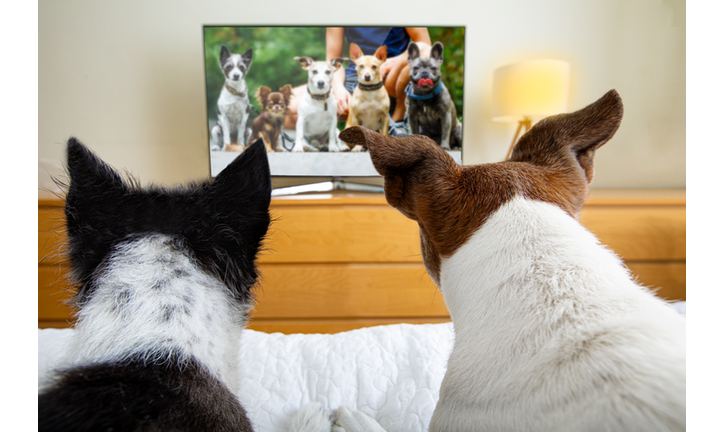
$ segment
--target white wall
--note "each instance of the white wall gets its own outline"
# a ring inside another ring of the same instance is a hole
[[[141,177],[142,183],[173,183],[208,176],[209,168],[206,132],[202,32],[203,24],[258,24],[355,25],[359,24],[418,25],[463,25],[467,26],[464,135],[464,163],[469,164],[499,161],[504,155],[516,127],[490,121],[490,100],[493,69],[502,65],[527,58],[556,57],[572,63],[571,111],[587,105],[612,88],[618,89],[625,103],[625,117],[617,136],[597,153],[595,188],[685,188],[685,0],[605,0],[397,1],[366,1],[364,9],[351,2],[317,0],[312,4],[295,0],[278,0],[274,2],[130,0],[120,1],[40,0],[38,70],[39,159],[62,160],[65,140],[74,134],[112,165]]]

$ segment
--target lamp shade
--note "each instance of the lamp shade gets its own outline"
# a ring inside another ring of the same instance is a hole
[[[529,118],[542,117],[567,112],[569,93],[570,63],[561,60],[547,59],[538,59],[521,62],[501,67],[494,71],[493,86],[492,120],[498,122],[514,122]]]

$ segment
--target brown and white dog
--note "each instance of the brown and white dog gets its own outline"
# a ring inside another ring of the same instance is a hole
[[[358,77],[358,84],[353,93],[350,102],[349,112],[345,128],[356,126],[364,126],[383,135],[387,135],[389,123],[389,116],[390,100],[384,85],[380,67],[387,57],[387,49],[385,45],[379,47],[373,55],[364,55],[360,47],[354,43],[350,43],[350,60],[355,63]],[[364,146],[358,144],[353,147],[351,151],[355,152],[364,151]]]
[[[292,86],[288,84],[280,88],[279,92],[272,92],[271,89],[265,86],[260,86],[255,95],[256,98],[262,108],[262,112],[253,121],[251,127],[251,136],[248,145],[250,145],[261,137],[265,145],[267,152],[275,152],[282,151],[278,144],[282,129],[282,127],[292,93]]]
[[[383,175],[386,201],[419,224],[423,257],[426,269],[443,294],[454,324],[455,341],[430,426],[430,431],[685,431],[685,319],[647,289],[636,284],[618,257],[599,243],[577,220],[593,177],[593,153],[613,136],[622,121],[623,104],[614,89],[581,111],[545,118],[521,138],[507,162],[462,167],[430,139],[419,136],[398,137],[382,136],[360,127],[347,129],[340,135],[346,142],[367,145],[375,168]]]

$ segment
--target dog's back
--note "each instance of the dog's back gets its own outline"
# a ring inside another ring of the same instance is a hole
[[[69,188],[66,200],[68,251],[77,292],[78,319],[65,370],[59,370],[52,384],[39,394],[39,431],[88,430],[252,431],[251,425],[236,397],[239,338],[253,301],[252,290],[257,278],[255,260],[270,223],[270,173],[262,141],[251,146],[212,181],[177,189],[143,188],[127,182],[73,138],[68,145]]]
[[[597,239],[560,208],[554,205],[519,197],[511,200],[494,213],[478,231],[450,257],[442,260],[440,282],[455,326],[456,344],[451,356],[430,430],[472,430],[549,431],[672,431],[685,429],[685,323],[681,316],[647,290],[635,284],[618,258],[598,243]]]
[[[341,136],[346,142],[367,144],[376,169],[385,177],[385,194],[389,203],[420,225],[422,256],[429,274],[441,290],[455,327],[456,340],[430,427],[431,431],[643,431],[676,431],[685,429],[685,321],[671,307],[632,281],[622,262],[577,222],[593,176],[593,153],[613,136],[621,121],[624,107],[616,91],[611,91],[597,102],[577,112],[544,119],[519,140],[509,162],[461,167],[433,141],[422,137],[383,137],[361,128],[347,129]]]

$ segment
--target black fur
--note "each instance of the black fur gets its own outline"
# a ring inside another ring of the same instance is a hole
[[[167,244],[190,257],[203,269],[225,283],[236,302],[252,303],[252,289],[258,277],[255,260],[270,223],[269,208],[271,192],[271,180],[266,151],[262,139],[251,145],[213,180],[173,189],[153,187],[144,190],[134,179],[125,180],[72,137],[67,146],[69,181],[66,203],[68,250],[75,280],[79,286],[77,301],[80,308],[94,294],[94,280],[100,268],[118,243],[145,235],[159,233],[171,236]],[[194,358],[183,357],[177,352],[164,351],[155,353],[135,352],[128,361],[84,365],[60,371],[52,387],[38,396],[39,431],[232,431],[251,432],[252,428],[244,409],[229,389]],[[191,312],[187,305],[166,305],[157,318],[161,323]],[[133,294],[129,287],[119,283],[116,295],[116,313],[122,313]],[[183,270],[178,269],[172,277],[186,277]],[[172,257],[165,262],[172,269],[176,261]],[[158,281],[158,289],[169,281]],[[192,295],[188,295],[188,305],[193,303]]]
[[[136,359],[126,363],[107,363],[75,368],[64,371],[53,391],[39,395],[38,404],[39,431],[149,431],[220,431],[249,432],[253,430],[242,406],[231,392],[195,361],[187,361],[181,369],[178,365],[180,358],[169,353],[170,362],[150,365]]]
[[[92,275],[118,243],[136,236],[154,233],[176,236],[178,246],[199,263],[202,268],[225,283],[235,298],[246,303],[252,302],[252,289],[258,276],[255,260],[270,224],[269,207],[271,195],[271,178],[264,143],[259,140],[242,153],[213,180],[171,189],[155,187],[144,189],[133,179],[125,180],[78,141],[72,137],[68,143],[67,152],[70,181],[66,201],[67,230],[69,242],[68,253],[72,265],[74,281],[78,286],[77,302],[81,306],[93,292]]]

